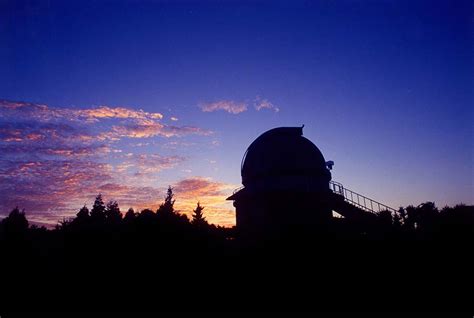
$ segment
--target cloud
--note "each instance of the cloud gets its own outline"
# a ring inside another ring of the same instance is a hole
[[[49,155],[53,156],[72,157],[77,157],[96,156],[108,153],[112,151],[108,146],[104,145],[74,146],[76,147],[68,146],[47,146],[40,144],[24,145],[26,144],[6,145],[0,144],[0,152],[5,155],[10,154],[12,155],[17,154],[19,155],[27,153]]]
[[[162,145],[163,148],[175,150],[181,149],[198,145],[197,143],[192,142],[188,142],[180,140],[172,140],[174,141],[170,141]]]
[[[100,135],[98,139],[106,140],[104,139],[119,140],[125,137],[132,138],[148,138],[158,136],[170,138],[171,137],[180,137],[191,134],[202,135],[206,136],[212,134],[212,132],[208,130],[191,126],[167,126],[157,122],[151,121],[145,121],[143,120],[136,123],[129,124],[127,125],[113,126],[111,131],[106,132]]]
[[[112,179],[110,165],[87,160],[31,160],[15,161],[2,159],[0,163],[0,190],[3,198],[0,202],[1,213],[7,213],[9,209],[17,205],[24,208],[29,212],[41,212],[62,211],[67,208],[70,203],[74,204],[80,198],[90,191],[95,191],[100,184]]]
[[[203,112],[212,112],[220,110],[223,110],[229,113],[234,114],[238,114],[247,110],[247,104],[244,102],[238,102],[226,100],[220,100],[222,101],[218,101],[209,103],[201,103],[199,106]]]
[[[238,185],[231,184],[214,181],[210,178],[196,176],[180,180],[174,185],[174,189],[177,209],[185,213],[190,217],[198,201],[205,207],[204,214],[208,221],[212,223],[230,226],[235,225],[235,212],[231,202],[226,199]]]
[[[130,153],[123,156],[127,159],[119,165],[119,170],[122,171],[129,170],[133,170],[139,173],[156,173],[161,171],[165,169],[169,169],[174,167],[185,160],[185,158],[181,156],[173,155],[175,156],[164,156],[157,154],[136,154]]]
[[[71,111],[71,114],[76,116],[85,118],[86,120],[93,121],[98,121],[99,119],[108,118],[133,119],[152,119],[150,120],[158,119],[162,119],[163,115],[160,113],[153,113],[145,112],[142,110],[134,110],[129,108],[121,107],[115,107],[101,106],[96,108],[81,110],[75,110]]]
[[[118,202],[122,210],[125,211],[131,207],[138,211],[146,208],[157,209],[162,200],[162,196],[166,193],[161,189],[148,186],[131,186],[114,183],[107,183],[98,188],[99,192],[103,195],[106,200],[114,200]]]
[[[47,123],[34,120],[32,117],[24,117],[20,115],[16,118],[9,118],[8,121],[2,121],[2,114],[0,110],[0,141],[9,142],[49,142],[61,143],[74,141],[78,141],[82,142],[93,139],[93,137],[88,130],[83,127],[79,127],[66,123]]]
[[[267,109],[272,110],[275,112],[279,112],[280,109],[273,104],[269,101],[267,99],[263,99],[259,96],[257,96],[254,101],[254,106],[257,111],[259,111],[263,109]]]
[[[171,117],[171,119],[170,117],[171,121],[178,121],[178,118],[176,117]]]
[[[60,137],[59,133],[65,133],[71,130],[76,130],[76,134],[84,140],[97,138],[102,141],[107,139],[117,141],[123,138],[149,138],[157,136],[169,138],[195,134],[200,135],[211,135],[211,131],[202,128],[191,126],[171,126],[159,122],[164,116],[160,113],[153,113],[122,107],[113,107],[103,106],[88,109],[54,108],[39,104],[0,100],[0,139],[7,141],[23,141],[27,132],[34,133],[29,138],[41,138],[45,136]],[[16,126],[4,128],[5,123]],[[92,125],[98,123],[102,125]]]
[[[203,103],[199,104],[199,106],[203,112],[212,112],[222,110],[226,111],[232,114],[238,114],[247,111],[248,107],[247,103],[243,102],[238,102],[227,100],[218,101],[209,103]],[[267,99],[263,99],[259,96],[256,96],[253,104],[255,109],[258,111],[265,109],[271,110],[275,112],[279,112],[281,110]]]
[[[152,208],[156,209],[161,202],[164,191],[156,187],[138,184],[143,182],[143,178],[139,178],[138,183],[132,178],[127,178],[127,174],[117,171],[112,165],[88,160],[68,159],[66,160],[28,160],[22,161],[0,160],[0,190],[2,197],[0,204],[0,215],[6,216],[11,209],[16,206],[26,209],[29,220],[36,222],[54,224],[60,219],[72,217],[83,204],[91,205],[96,195],[101,192],[106,200],[112,199],[117,200],[122,208],[134,207],[135,209]],[[154,156],[143,156],[133,156],[134,162],[133,167],[146,174],[155,173],[174,166],[179,159]]]
[[[61,108],[56,108],[50,107],[44,104],[39,104],[24,102],[15,102],[4,100],[0,100],[0,112],[4,115],[12,115],[14,116],[20,112],[24,114],[28,114],[37,120],[46,121],[50,121],[54,119],[83,120],[90,122],[96,122],[102,119],[145,119],[158,120],[163,118],[162,113],[152,113],[125,107],[117,107],[101,106],[93,108],[83,109]]]
[[[35,103],[15,102],[0,100],[0,184],[0,217],[8,214],[14,206],[25,208],[29,219],[33,222],[55,224],[64,217],[72,217],[84,203],[91,203],[99,192],[103,192],[104,197],[118,200],[120,205],[125,208],[132,206],[139,209],[147,207],[156,208],[163,199],[163,185],[157,185],[158,175],[162,170],[176,168],[187,159],[178,155],[166,155],[154,153],[128,153],[129,149],[141,150],[132,147],[138,143],[142,145],[154,145],[161,142],[159,138],[183,137],[189,135],[207,136],[213,132],[199,127],[168,125],[161,122],[163,115],[124,107],[113,107],[103,106],[85,109],[57,108]]]
[[[173,136],[176,137],[181,137],[187,135],[195,135],[208,136],[213,134],[213,132],[209,130],[193,126],[174,126],[168,125],[170,126],[166,126],[163,130],[164,136],[169,137]]]
[[[227,184],[213,181],[209,178],[199,177],[194,177],[192,178],[184,179],[175,184],[175,191],[185,197],[193,197],[210,196],[214,196],[225,195],[224,191],[227,190],[233,189],[236,187],[231,184]]]

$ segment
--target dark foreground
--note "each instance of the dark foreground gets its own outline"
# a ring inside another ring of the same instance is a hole
[[[444,223],[414,230],[381,226],[372,233],[347,232],[347,228],[335,224],[332,231],[309,229],[296,229],[272,240],[242,242],[235,230],[192,224],[182,218],[160,219],[150,214],[148,219],[138,217],[130,223],[125,222],[83,223],[73,222],[51,230],[35,228],[4,228],[0,241],[1,261],[0,312],[23,311],[45,312],[60,311],[135,311],[246,311],[251,310],[274,311],[388,311],[473,312],[473,296],[472,223]],[[468,216],[472,216],[472,206],[464,209]]]
[[[472,247],[458,242],[354,242],[350,241],[320,242],[296,247],[292,245],[264,248],[215,247],[209,246],[163,251],[163,247],[146,244],[139,248],[112,248],[101,246],[61,253],[53,250],[42,251],[43,255],[17,250],[5,252],[2,262],[2,310],[67,311],[105,310],[122,311],[169,311],[259,310],[364,311],[380,310],[387,311],[419,310],[424,311],[472,311]]]

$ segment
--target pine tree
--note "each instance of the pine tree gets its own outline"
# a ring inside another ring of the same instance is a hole
[[[122,214],[120,211],[119,205],[118,205],[117,201],[112,201],[112,200],[108,202],[108,203],[105,210],[105,216],[108,222],[116,223],[119,222],[122,218]]]
[[[105,210],[106,208],[103,201],[102,196],[100,193],[96,198],[94,202],[92,210],[90,211],[90,215],[93,220],[96,221],[101,221],[105,220]]]
[[[174,207],[175,200],[173,199],[174,195],[171,186],[169,186],[167,191],[167,195],[165,199],[164,203],[162,203],[157,211],[158,214],[167,215],[171,215],[176,214],[176,210],[175,212]]]
[[[77,219],[82,220],[88,219],[90,217],[89,213],[89,209],[88,209],[85,204],[79,211],[76,215]]]
[[[199,202],[198,202],[195,210],[193,210],[192,219],[191,223],[196,226],[201,227],[207,225],[208,225],[208,223],[203,215],[203,211],[204,207],[201,206]]]

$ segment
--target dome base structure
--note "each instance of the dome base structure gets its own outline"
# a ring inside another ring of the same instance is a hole
[[[327,167],[323,156],[319,149],[310,141],[302,136],[302,127],[282,127],[267,131],[257,138],[249,147],[244,156],[241,172],[243,187],[227,199],[233,201],[236,208],[236,226],[240,237],[249,239],[281,237],[286,233],[297,231],[301,231],[306,228],[326,227],[332,219],[330,180],[331,174]]]

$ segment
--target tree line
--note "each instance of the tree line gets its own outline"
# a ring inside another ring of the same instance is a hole
[[[0,273],[1,277],[0,308],[85,310],[89,308],[115,310],[185,310],[200,311],[231,308],[276,310],[285,309],[333,309],[344,304],[352,310],[363,304],[391,306],[403,310],[408,302],[420,307],[420,294],[429,295],[431,310],[440,305],[461,306],[468,295],[457,291],[454,282],[468,282],[466,271],[472,264],[470,249],[474,235],[474,207],[461,204],[451,207],[437,208],[433,202],[402,208],[395,215],[384,211],[376,215],[376,221],[362,227],[348,219],[334,219],[330,230],[318,235],[316,230],[306,235],[292,231],[284,240],[275,240],[254,246],[242,245],[239,241],[238,229],[216,226],[208,223],[203,212],[205,208],[198,203],[191,218],[176,211],[173,190],[169,187],[166,197],[157,210],[145,209],[138,212],[129,208],[124,214],[116,201],[105,202],[99,193],[91,208],[81,207],[74,218],[61,221],[53,230],[29,224],[24,211],[16,207],[0,223]],[[298,211],[288,211],[288,217],[300,217]],[[367,290],[363,293],[359,292],[362,285]]]

